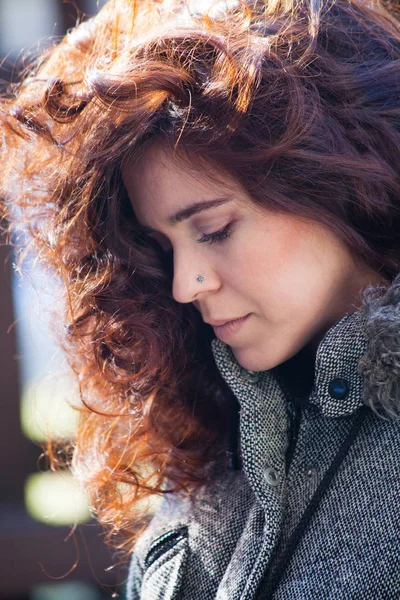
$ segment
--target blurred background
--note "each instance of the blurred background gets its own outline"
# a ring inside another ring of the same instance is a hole
[[[110,568],[119,561],[104,544],[102,529],[91,517],[84,493],[75,486],[69,472],[54,473],[47,470],[44,461],[40,461],[41,443],[48,431],[53,437],[64,438],[73,435],[77,415],[69,406],[78,396],[75,382],[61,351],[54,342],[49,327],[49,312],[57,309],[58,286],[33,261],[26,263],[22,274],[18,277],[13,271],[14,256],[11,249],[3,245],[0,249],[0,387],[2,411],[0,422],[0,600],[99,600],[113,597],[123,599],[127,567]],[[37,52],[50,36],[55,40],[78,22],[95,14],[105,2],[100,0],[77,0],[70,2],[59,0],[0,0],[0,78],[6,82],[16,78],[12,68],[28,52]]]

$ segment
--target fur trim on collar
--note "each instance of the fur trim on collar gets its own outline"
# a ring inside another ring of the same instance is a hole
[[[400,272],[388,287],[378,286],[368,286],[363,293],[363,306],[361,310],[366,314],[366,318],[364,333],[367,339],[367,347],[366,351],[358,363],[358,373],[362,376],[364,385],[364,401],[379,415],[398,419],[400,415]]]

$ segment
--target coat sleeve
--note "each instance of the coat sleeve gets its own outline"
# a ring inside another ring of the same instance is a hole
[[[180,592],[183,582],[189,555],[188,532],[188,526],[180,526],[165,532],[153,540],[146,555],[143,569],[138,554],[133,554],[130,565],[126,591],[126,600],[176,600]]]
[[[183,572],[189,552],[187,519],[188,515],[187,501],[181,500],[177,502],[172,497],[163,499],[153,517],[145,530],[136,541],[131,557],[125,589],[125,600],[147,600],[151,598],[159,600],[174,600],[180,585]]]

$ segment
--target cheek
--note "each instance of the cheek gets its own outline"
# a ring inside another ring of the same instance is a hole
[[[299,227],[287,223],[281,224],[277,223],[275,227],[271,226],[266,229],[258,229],[254,230],[237,261],[241,268],[244,278],[249,281],[253,281],[259,285],[268,281],[272,292],[275,285],[289,285],[293,275],[302,272],[305,260],[303,242]]]
[[[236,264],[232,269],[233,284],[242,291],[243,295],[251,296],[266,313],[279,319],[289,312],[295,315],[308,313],[318,301],[320,287],[323,283],[324,277],[321,254],[313,244],[308,231],[303,228],[302,224],[287,222],[274,227],[270,226],[267,231],[263,230],[254,231],[250,242],[243,247],[243,251],[236,257]]]

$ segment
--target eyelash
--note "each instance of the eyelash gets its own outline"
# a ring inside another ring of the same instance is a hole
[[[213,232],[209,234],[205,234],[197,241],[200,243],[209,243],[211,244],[215,242],[221,242],[228,238],[231,234],[231,228],[232,224],[230,223],[219,231]]]

